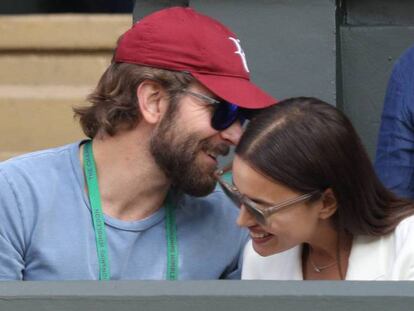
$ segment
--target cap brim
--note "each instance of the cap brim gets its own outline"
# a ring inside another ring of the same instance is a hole
[[[267,107],[277,103],[277,100],[246,79],[236,77],[220,76],[196,73],[192,72],[193,77],[197,79],[200,83],[211,91],[216,95],[221,98],[243,108],[252,109],[259,109]]]

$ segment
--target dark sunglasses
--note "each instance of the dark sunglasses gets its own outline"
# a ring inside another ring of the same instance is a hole
[[[220,170],[216,171],[215,175],[218,182],[221,187],[226,195],[230,198],[235,205],[239,208],[243,205],[250,214],[254,216],[257,222],[262,225],[267,225],[267,218],[280,210],[294,205],[298,203],[304,202],[322,193],[318,190],[308,193],[286,200],[274,205],[270,205],[266,206],[257,203],[252,200],[243,194],[232,184],[230,184],[224,180],[223,175],[231,170],[227,168],[226,170]]]
[[[238,120],[239,120],[242,126],[246,118],[244,114],[242,109],[236,105],[231,103],[224,100],[217,100],[205,95],[186,90],[183,90],[183,92],[190,95],[202,100],[206,103],[215,107],[213,115],[211,121],[211,126],[216,130],[221,131],[229,127]]]

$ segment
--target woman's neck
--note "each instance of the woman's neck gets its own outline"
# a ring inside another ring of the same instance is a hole
[[[336,231],[332,224],[327,224],[320,227],[315,238],[304,245],[302,255],[302,267],[304,279],[325,280],[336,280],[345,279],[348,266],[348,261],[352,245],[352,236],[344,231],[340,232]]]

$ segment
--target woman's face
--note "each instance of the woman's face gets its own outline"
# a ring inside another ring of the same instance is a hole
[[[282,209],[271,215],[267,219],[266,225],[260,225],[242,204],[237,222],[241,226],[249,229],[253,246],[256,252],[262,256],[266,256],[284,251],[305,242],[310,243],[316,234],[320,218],[320,213],[323,204],[321,199],[311,203],[307,202],[298,203]],[[259,204],[263,204],[263,208],[297,197],[303,194],[292,190],[281,184],[274,182],[260,174],[239,157],[236,155],[233,163],[233,174],[234,184],[242,194]]]

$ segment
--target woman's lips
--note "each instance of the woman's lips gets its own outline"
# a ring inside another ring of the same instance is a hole
[[[272,239],[273,235],[269,233],[262,231],[254,231],[250,230],[250,236],[253,242],[257,243],[258,244],[264,243]]]

